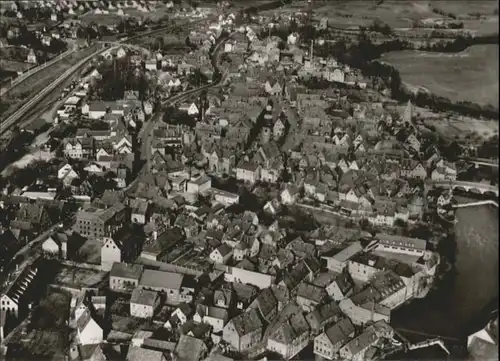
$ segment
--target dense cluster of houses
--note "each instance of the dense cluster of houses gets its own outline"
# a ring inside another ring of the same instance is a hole
[[[233,352],[248,355],[271,351],[286,359],[292,358],[313,341],[315,353],[331,360],[339,355],[347,359],[365,359],[374,353],[376,345],[394,336],[390,324],[391,310],[416,297],[424,297],[433,279],[440,258],[426,250],[426,241],[381,233],[373,236],[354,229],[326,226],[286,242],[288,231],[276,222],[267,227],[261,223],[255,213],[246,210],[242,215],[232,215],[217,203],[212,208],[177,205],[177,219],[169,226],[163,215],[146,210],[145,239],[119,236],[117,230],[129,221],[124,215],[140,211],[140,205],[117,206],[108,194],[100,203],[114,203],[110,208],[99,210],[95,206],[78,212],[74,231],[87,237],[102,239],[101,268],[109,271],[109,289],[128,294],[128,317],[151,320],[170,335],[164,348],[148,348],[145,336],[140,350],[132,347],[128,353],[172,353],[186,341],[196,344],[199,351],[189,356],[188,360],[203,360],[210,348],[217,346],[221,353]],[[110,312],[111,305],[98,294],[90,295],[84,291],[72,304],[76,329],[75,348],[93,345],[95,349],[105,340],[111,341],[116,335],[113,330],[107,336],[98,322],[101,307]],[[62,258],[60,235],[48,239],[43,246],[45,251]],[[148,330],[137,330],[128,336],[133,340]],[[177,248],[182,248],[183,256],[171,259]]]

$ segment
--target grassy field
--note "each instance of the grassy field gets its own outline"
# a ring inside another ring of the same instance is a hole
[[[23,72],[27,70],[32,67],[33,67],[33,64],[29,64],[29,63],[15,61],[7,59],[0,59],[0,67],[5,70],[7,71],[16,72],[22,71]]]
[[[403,82],[411,87],[419,87],[434,94],[448,98],[452,101],[470,101],[482,105],[490,104],[498,108],[499,85],[498,80],[498,45],[482,45],[480,46],[473,46],[460,53],[441,53],[410,51],[391,52],[383,55],[382,60],[396,67],[399,71]]]
[[[376,18],[394,28],[409,28],[414,20],[421,20],[432,17],[433,18],[440,17],[433,13],[431,9],[426,2],[410,1],[385,1],[378,5],[376,1],[352,1],[330,2],[332,3],[323,2],[324,6],[319,7],[314,10],[314,14],[319,18],[323,17],[327,17],[332,26],[338,27],[355,26],[370,26]]]
[[[494,15],[494,11],[498,9],[498,2],[491,0],[476,0],[472,2],[468,1],[452,0],[432,0],[428,3],[430,3],[432,7],[440,10],[444,12],[453,14],[458,17],[463,17],[468,15],[479,14],[486,16]]]

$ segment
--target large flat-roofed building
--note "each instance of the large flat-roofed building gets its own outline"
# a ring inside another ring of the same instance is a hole
[[[125,205],[118,203],[109,208],[105,209],[90,207],[79,211],[76,215],[76,222],[74,228],[80,235],[93,238],[102,237],[111,237],[115,232],[121,228],[125,221]]]

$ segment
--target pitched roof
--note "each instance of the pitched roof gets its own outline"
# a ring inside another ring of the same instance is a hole
[[[200,360],[207,348],[205,344],[202,340],[186,335],[181,335],[178,343],[175,349],[176,355],[176,359],[179,361],[196,361]]]
[[[321,302],[322,299],[326,297],[326,292],[322,287],[316,286],[315,285],[304,282],[303,282],[299,284],[297,292],[297,297],[300,297],[317,302],[317,303]]]
[[[138,288],[135,288],[132,293],[130,301],[130,303],[138,304],[148,306],[154,306],[158,296],[157,292],[153,291],[146,290]]]
[[[130,279],[139,280],[145,268],[141,265],[134,264],[130,264],[115,262],[112,266],[110,273],[110,277],[128,278]]]
[[[263,289],[255,300],[262,315],[267,320],[269,316],[273,311],[277,311],[278,304],[273,292],[270,288]]]
[[[164,357],[162,352],[133,346],[131,346],[128,351],[126,358],[127,361],[163,361]]]
[[[240,337],[261,329],[262,329],[263,325],[256,310],[252,309],[247,312],[243,312],[243,313],[235,317],[230,321],[234,326],[236,331]]]
[[[139,282],[140,285],[146,287],[164,288],[166,289],[179,290],[181,287],[183,276],[184,275],[170,272],[150,270],[144,270],[144,271]]]
[[[338,343],[344,344],[350,339],[349,335],[354,334],[355,330],[353,325],[349,318],[344,318],[326,330],[325,334],[328,338],[334,345]]]
[[[364,332],[350,341],[345,345],[342,348],[348,351],[353,356],[357,355],[361,352],[377,342],[379,338],[376,333],[373,327],[368,327]]]
[[[278,342],[288,345],[292,344],[296,339],[305,333],[309,331],[309,326],[303,315],[299,312],[292,315],[286,322],[280,323],[278,327],[270,334],[269,338]]]
[[[374,238],[378,240],[382,243],[387,245],[405,247],[421,251],[425,251],[427,243],[426,241],[422,239],[406,237],[402,236],[385,234],[386,233],[377,233]]]
[[[306,318],[311,328],[318,330],[323,326],[331,321],[338,321],[343,314],[340,308],[335,301],[331,301],[331,302],[323,304],[317,306],[314,311],[306,315]]]

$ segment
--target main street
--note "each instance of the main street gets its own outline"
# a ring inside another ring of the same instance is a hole
[[[206,85],[177,94],[165,100],[162,104],[162,108],[181,102],[190,97],[198,94],[204,90],[218,86],[224,80],[225,74],[221,73],[219,66],[219,55],[220,47],[231,37],[229,36],[220,40],[214,48],[211,55],[212,60],[211,63],[214,68],[214,74],[220,74],[220,76],[211,83]],[[150,169],[150,161],[152,157],[151,150],[152,133],[156,123],[163,118],[164,113],[161,111],[154,114],[150,120],[146,123],[139,133],[139,137],[141,144],[141,148],[140,152],[143,158],[146,162],[141,172],[148,173]]]

